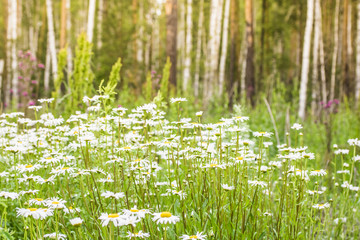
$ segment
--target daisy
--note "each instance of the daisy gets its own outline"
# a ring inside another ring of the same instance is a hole
[[[171,98],[170,101],[171,103],[175,103],[184,102],[188,100],[185,98]]]
[[[122,226],[127,225],[127,221],[126,223],[127,217],[118,213],[106,214],[108,213],[102,213],[100,217],[99,218],[103,227],[108,225],[111,221],[116,227],[118,226]]]
[[[223,184],[221,185],[223,189],[224,188],[226,190],[230,191],[235,189],[235,187],[234,186],[230,186],[227,184]]]
[[[195,235],[183,235],[179,238],[185,240],[197,239],[200,240],[204,240],[206,239],[206,235],[204,234],[202,233],[204,232],[197,232],[197,234]]]
[[[66,240],[66,237],[68,237],[64,234],[62,234],[54,232],[55,233],[46,234],[45,233],[44,238],[47,238],[61,240]]]
[[[83,222],[84,221],[80,218],[73,218],[75,219],[70,219],[70,222],[72,226],[80,226]]]
[[[321,169],[319,170],[315,170],[310,172],[310,176],[323,176],[327,175],[327,172],[325,170]]]
[[[9,198],[13,199],[12,200],[16,199],[21,195],[19,194],[14,192],[10,192],[0,191],[0,197]]]
[[[176,216],[174,216],[169,212],[162,212],[160,213],[154,213],[153,221],[157,223],[158,224],[174,224],[180,221],[180,218]]]
[[[129,210],[128,209],[124,209],[123,212],[125,215],[130,216],[134,216],[140,218],[145,218],[146,214],[150,213],[150,211],[146,209],[137,209],[137,208],[136,204],[134,207]]]
[[[313,208],[318,209],[323,209],[331,207],[330,206],[330,204],[328,203],[324,203],[326,204],[316,204],[312,206]]]
[[[65,204],[66,202],[67,201],[55,198],[50,198],[52,199],[46,200],[46,203],[45,203],[49,208],[54,209],[61,209],[66,208]]]
[[[128,233],[127,237],[131,239],[136,238],[140,238],[142,239],[150,237],[150,234],[148,233],[143,233],[142,231],[138,231],[140,232],[134,233],[128,232]]]
[[[291,129],[298,130],[302,129],[303,128],[302,125],[298,124],[299,123],[294,123],[292,127],[291,128]]]
[[[117,193],[111,192],[112,191],[107,191],[103,193],[100,195],[106,198],[113,198],[118,200],[119,199],[125,197],[125,194],[121,192]]]
[[[258,180],[251,181],[253,180],[248,180],[248,182],[251,186],[255,186],[266,187],[267,185],[268,184],[262,181],[256,181]]]
[[[52,215],[52,211],[47,209],[35,208],[17,208],[17,217],[21,216],[23,217],[27,217],[31,216],[35,219],[40,219],[42,220],[46,218],[47,217]]]
[[[35,199],[30,199],[29,202],[30,205],[35,205],[33,204],[38,205],[46,205],[46,201],[45,203],[44,199],[40,198],[33,198]]]

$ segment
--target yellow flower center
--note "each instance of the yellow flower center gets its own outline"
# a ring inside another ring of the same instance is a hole
[[[162,212],[160,215],[160,217],[165,218],[169,218],[173,215],[169,212]]]
[[[115,218],[119,217],[119,214],[110,214],[109,213],[108,218]]]
[[[192,239],[197,239],[199,238],[195,235],[193,235],[188,238]]]
[[[66,167],[62,168],[62,170],[68,170],[69,168],[70,167]]]
[[[53,158],[51,157],[47,157],[46,160],[51,160]]]
[[[164,142],[164,144],[170,144],[170,142],[166,141],[168,142]]]
[[[321,172],[321,170],[315,170],[315,172]]]
[[[37,208],[28,208],[28,210],[30,210],[32,212],[37,211]]]
[[[265,134],[265,132],[258,132],[261,134]]]
[[[25,168],[29,168],[33,167],[33,165],[26,165]]]
[[[128,150],[132,148],[130,147],[124,147],[124,149]]]
[[[239,156],[241,157],[237,157],[237,160],[243,160],[243,157]]]
[[[78,134],[77,130],[76,132],[75,130],[73,134]]]
[[[137,159],[133,161],[137,162],[140,162],[142,160],[140,159]]]
[[[236,119],[241,119],[243,117],[241,116],[237,116]]]
[[[51,203],[53,204],[59,204],[59,202],[55,201],[53,202]]]
[[[218,166],[218,164],[210,164],[210,167],[214,167]]]
[[[130,209],[131,212],[139,212],[139,210],[135,209]]]
[[[43,199],[41,198],[35,198],[36,201],[43,201]]]
[[[74,208],[70,206],[69,208],[70,210]]]

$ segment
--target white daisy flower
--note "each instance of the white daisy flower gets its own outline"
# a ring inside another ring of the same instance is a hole
[[[128,231],[128,233],[127,237],[130,239],[138,238],[143,239],[150,237],[150,234],[149,233],[145,233],[141,231],[134,233],[132,233]]]
[[[185,240],[189,240],[193,239],[204,240],[206,239],[206,235],[204,234],[202,233],[204,232],[198,232],[194,235],[184,235],[180,236],[180,239]]]
[[[158,224],[175,224],[180,221],[180,218],[176,216],[174,216],[169,212],[162,212],[160,213],[154,213],[153,221],[157,223]]]

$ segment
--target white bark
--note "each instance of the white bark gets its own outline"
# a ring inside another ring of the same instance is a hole
[[[0,99],[2,99],[2,79],[4,67],[4,60],[2,59],[0,59]],[[0,106],[0,107],[4,107],[2,106]]]
[[[301,83],[300,87],[299,106],[299,110],[298,114],[301,119],[305,118],[306,103],[307,89],[308,78],[309,68],[310,58],[311,36],[313,24],[314,2],[314,0],[307,0],[307,17],[305,30],[304,37],[303,53],[302,60]]]
[[[98,10],[97,29],[97,48],[98,50],[101,49],[102,45],[102,30],[103,14],[104,0],[99,0],[98,6]]]
[[[319,88],[318,79],[318,63],[320,36],[320,20],[321,22],[320,13],[320,2],[319,0],[315,0],[315,10],[314,17],[315,15],[314,22],[314,33],[313,54],[313,59],[312,64],[313,62],[312,77],[312,101],[311,105],[312,113],[315,114],[315,109],[316,111],[318,92]]]
[[[356,47],[356,86],[355,90],[356,104],[360,103],[359,102],[360,96],[360,1],[357,5],[357,28]]]
[[[66,21],[68,22],[66,23],[67,29],[67,42],[68,46],[67,49],[67,71],[68,79],[71,77],[73,69],[72,56],[71,41],[71,33],[70,35],[71,29],[71,16],[70,12],[71,0],[66,0],[66,12],[69,13],[66,17],[67,17]],[[70,92],[70,89],[69,90]]]
[[[352,7],[351,0],[348,5],[348,9],[347,24],[347,49],[348,59],[351,59],[352,51],[353,53],[352,44],[351,32],[352,30],[352,13],[351,15],[352,9]]]
[[[143,3],[141,0],[139,3],[139,29],[138,36],[136,40],[137,48],[137,54],[136,52],[137,61],[138,63],[142,63],[144,61],[143,58],[143,41],[144,35],[143,20],[144,10]]]
[[[186,36],[185,55],[184,67],[183,76],[183,90],[184,92],[188,89],[191,75],[190,69],[191,67],[191,60],[192,40],[192,0],[187,0],[187,6],[186,25]]]
[[[201,51],[201,47],[203,27],[203,10],[204,0],[201,0],[200,3],[198,26],[197,41],[196,55],[195,59],[196,65],[194,81],[194,93],[195,97],[198,97],[199,93],[199,87],[200,75],[200,71]]]
[[[49,49],[51,58],[52,70],[53,78],[56,79],[57,75],[57,57],[56,50],[55,37],[54,28],[52,6],[52,1],[50,0],[46,0],[47,17],[48,25],[48,29]],[[45,89],[46,92],[49,89]]]
[[[326,81],[325,65],[324,48],[323,39],[321,19],[320,20],[320,58],[320,63],[321,81],[321,86],[322,98],[322,102],[325,103],[327,102],[327,98]],[[320,9],[320,18],[321,16],[321,7]]]
[[[94,24],[95,14],[96,0],[89,0],[88,20],[87,23],[87,40],[90,42],[92,42],[93,38],[93,34]]]
[[[8,62],[9,66],[8,71],[8,76],[6,90],[6,103],[10,105],[10,92],[11,86],[13,91],[14,103],[17,104],[18,94],[18,83],[17,60],[16,51],[17,29],[17,1],[9,0],[8,3],[8,24],[7,41],[7,45]]]
[[[230,0],[225,0],[225,9],[223,26],[222,45],[220,62],[219,71],[219,82],[218,95],[220,96],[223,92],[223,91],[225,84],[225,72],[226,60],[228,41],[229,18],[230,8]]]
[[[336,68],[338,52],[339,38],[339,13],[339,0],[336,0],[335,16],[334,21],[334,49],[332,59],[331,75],[330,86],[330,100],[333,100],[334,98],[335,87],[336,75]]]
[[[51,58],[51,54],[49,40],[47,42],[46,58],[45,61],[45,65],[44,82],[44,89],[47,94],[49,90],[50,80],[50,72]]]

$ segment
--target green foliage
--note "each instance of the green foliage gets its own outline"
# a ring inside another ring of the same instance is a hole
[[[57,99],[60,93],[60,91],[61,85],[64,80],[64,74],[63,70],[65,67],[67,63],[67,54],[66,47],[62,49],[61,49],[58,54],[58,73],[57,77],[54,81],[54,91],[52,91],[52,97]]]
[[[116,95],[115,88],[116,90],[116,87],[120,81],[120,71],[122,66],[121,62],[121,58],[119,58],[116,63],[112,66],[112,69],[106,87],[103,87],[102,85],[103,81],[101,81],[98,92],[102,95],[107,95],[111,98],[113,99],[114,95]]]
[[[169,83],[170,71],[171,65],[170,58],[168,57],[165,65],[163,69],[163,73],[161,81],[160,91],[161,91],[163,96],[165,100],[167,100],[169,96]]]
[[[83,33],[78,37],[76,51],[76,55],[74,61],[74,70],[73,75],[71,79],[69,79],[69,87],[71,91],[71,97],[70,102],[72,107],[73,107],[80,103],[83,97],[87,95],[91,95],[94,91],[93,81],[94,79],[94,75],[91,68],[91,59],[93,54],[92,49],[92,44],[86,40],[86,35]]]
[[[151,101],[152,95],[152,79],[150,71],[147,75],[146,80],[146,91],[145,93],[146,99],[148,102]]]

